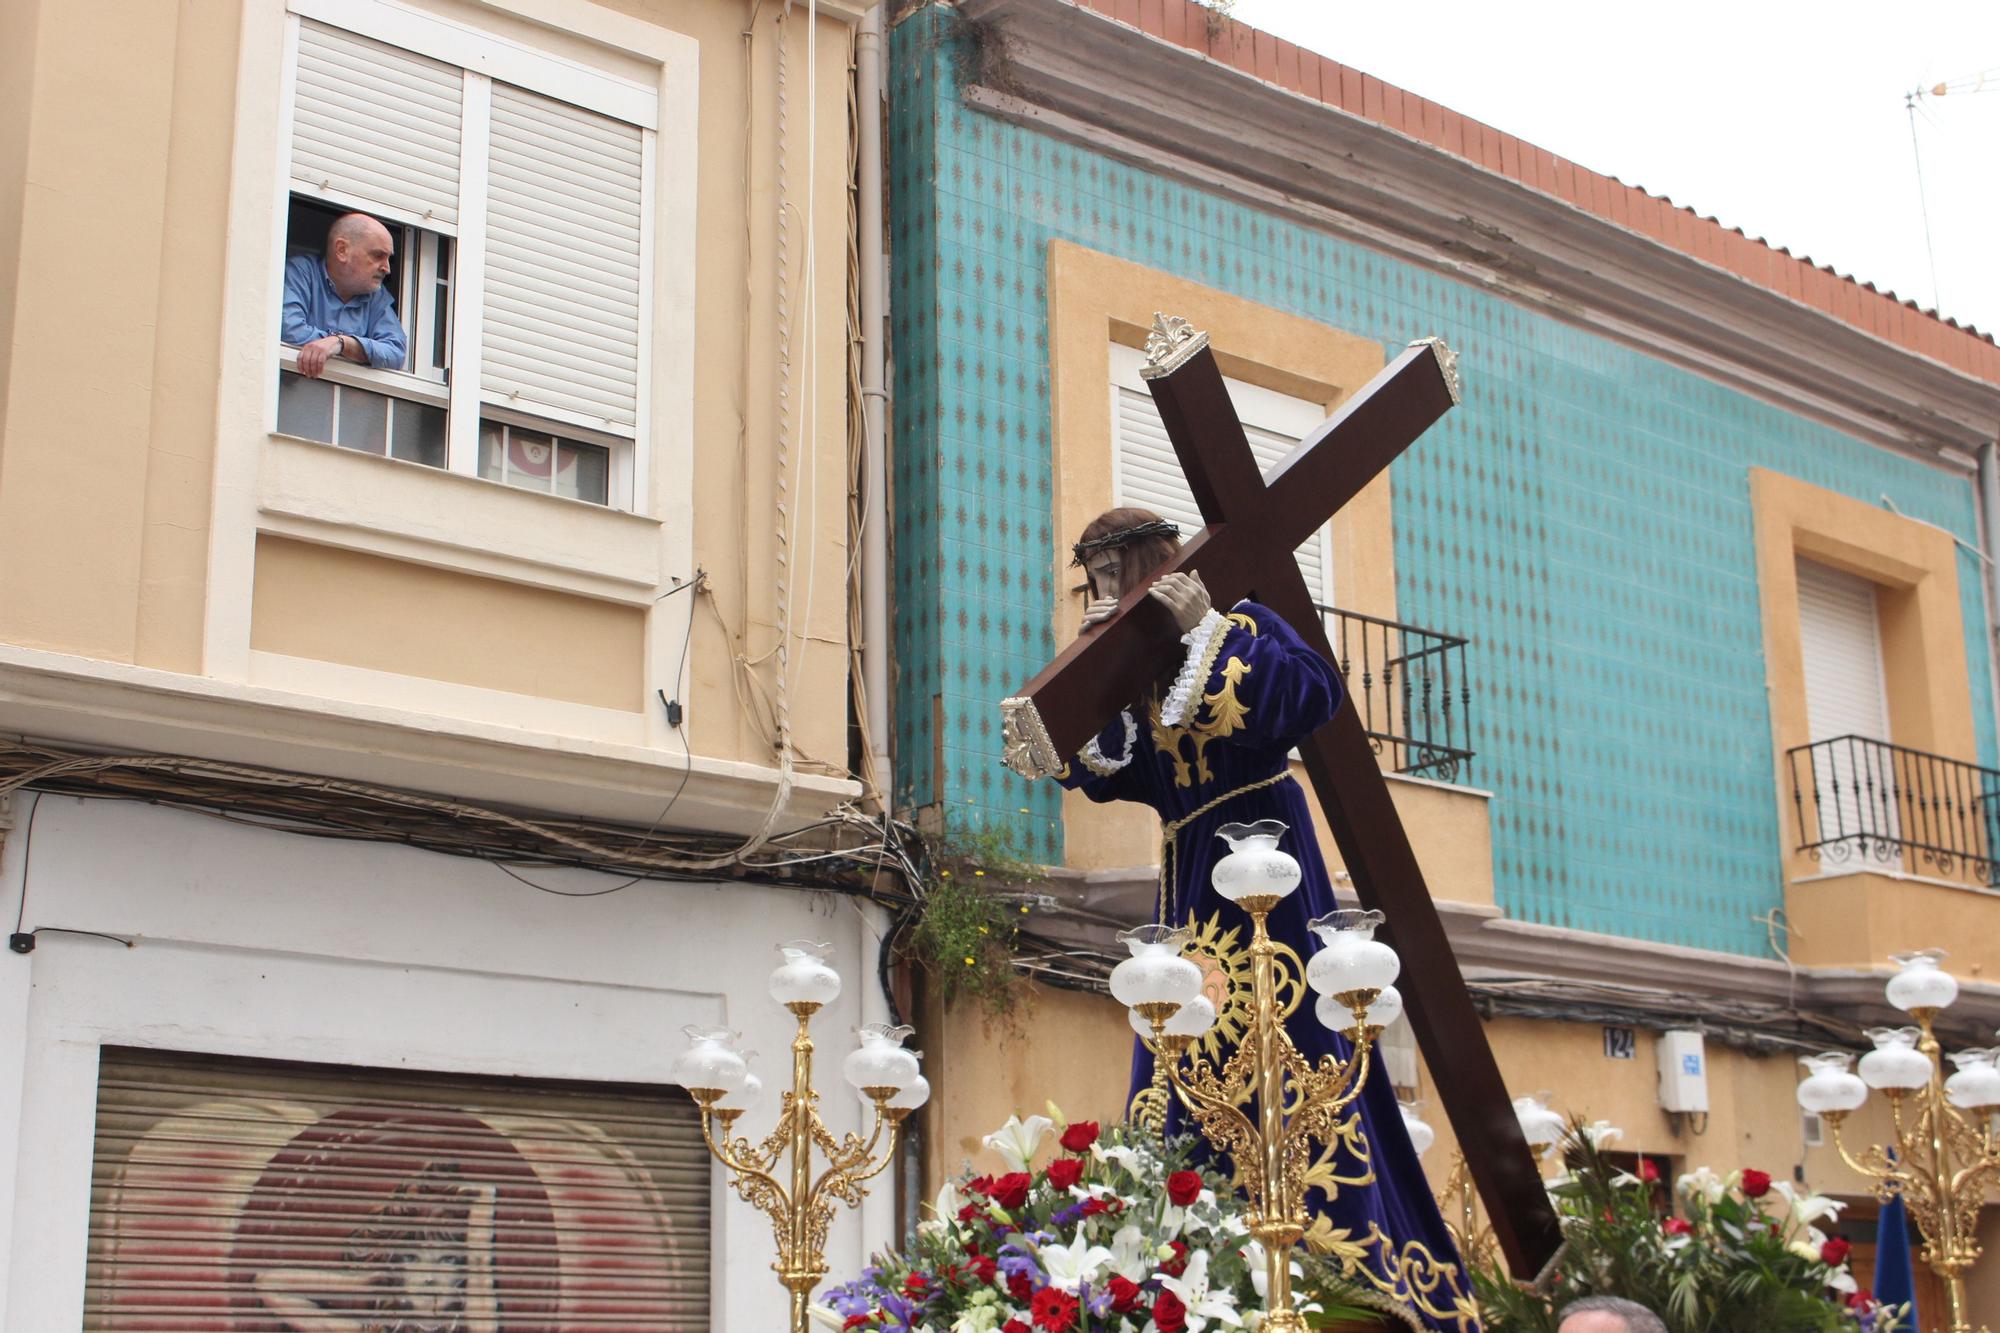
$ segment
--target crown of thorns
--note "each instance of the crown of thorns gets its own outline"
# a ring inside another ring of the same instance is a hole
[[[1083,565],[1088,557],[1097,551],[1120,546],[1151,536],[1180,536],[1180,528],[1170,520],[1157,520],[1117,530],[1097,538],[1073,544],[1073,565]]]

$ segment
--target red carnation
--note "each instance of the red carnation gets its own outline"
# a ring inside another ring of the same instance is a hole
[[[1764,1197],[1771,1189],[1772,1179],[1768,1173],[1754,1169],[1745,1169],[1742,1173],[1740,1188],[1745,1197],[1754,1199]]]
[[[1034,1327],[1054,1333],[1067,1333],[1077,1325],[1080,1304],[1078,1298],[1053,1287],[1045,1287],[1035,1293],[1030,1307]]]
[[[1170,1290],[1163,1289],[1156,1297],[1152,1313],[1154,1322],[1160,1333],[1179,1333],[1186,1327],[1186,1309],[1180,1299]]]
[[[1840,1237],[1835,1237],[1823,1242],[1820,1251],[1821,1262],[1831,1267],[1836,1267],[1844,1263],[1848,1259],[1851,1248],[1850,1242]]]
[[[1032,1182],[1031,1176],[1024,1172],[1014,1172],[1000,1177],[991,1184],[990,1197],[1004,1209],[1011,1211],[1025,1205]]]
[[[970,1192],[991,1197],[994,1187],[994,1178],[989,1175],[982,1175],[973,1178],[967,1182],[966,1188]]]
[[[1185,1243],[1176,1240],[1169,1242],[1172,1253],[1170,1258],[1161,1263],[1160,1271],[1169,1276],[1180,1277],[1185,1271],[1188,1260],[1188,1248]]]
[[[1876,1308],[1877,1303],[1870,1289],[1862,1288],[1846,1296],[1845,1303],[1847,1307],[1858,1312],[1865,1313],[1872,1311]]]
[[[1026,1273],[1018,1271],[1009,1275],[1007,1279],[1007,1286],[1009,1293],[1016,1301],[1027,1302],[1033,1294],[1033,1283]]]
[[[1168,1196],[1172,1204],[1184,1207],[1194,1202],[1198,1197],[1202,1188],[1202,1179],[1198,1172],[1188,1170],[1173,1172],[1166,1181]]]
[[[1083,1162],[1075,1158],[1062,1158],[1051,1163],[1047,1172],[1050,1183],[1057,1189],[1066,1190],[1077,1184],[1083,1172]]]
[[[1018,1319],[1011,1319],[1002,1328],[1001,1333],[1032,1333],[1029,1325]]]
[[[859,1313],[848,1316],[842,1326],[844,1330],[849,1330],[864,1327],[874,1321],[875,1315],[871,1313]]]
[[[920,1274],[913,1272],[907,1275],[902,1286],[903,1294],[909,1298],[919,1300],[923,1298],[927,1285],[927,1280]]]
[[[1637,1176],[1641,1182],[1649,1184],[1659,1181],[1660,1171],[1658,1165],[1651,1159],[1642,1157],[1639,1159]]]
[[[1119,1313],[1129,1313],[1137,1308],[1143,1291],[1139,1284],[1121,1275],[1114,1275],[1109,1278],[1107,1285],[1112,1302],[1113,1311]]]
[[[1692,1224],[1683,1218],[1670,1216],[1662,1221],[1662,1230],[1669,1235],[1687,1235],[1692,1233],[1694,1229]]]
[[[990,1284],[995,1281],[997,1270],[997,1262],[992,1256],[974,1254],[968,1257],[967,1268],[983,1283]]]
[[[1075,1122],[1066,1127],[1060,1138],[1061,1147],[1068,1152],[1080,1154],[1089,1149],[1099,1137],[1100,1127],[1099,1122]]]

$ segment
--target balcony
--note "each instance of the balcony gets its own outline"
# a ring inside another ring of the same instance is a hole
[[[1987,980],[2000,969],[2000,853],[2000,770],[1851,734],[1797,747],[1786,753],[1799,856],[1785,893],[1791,962],[1812,966],[1876,967],[1892,953],[1935,945],[1950,948],[1959,974]]]
[[[1466,783],[1474,752],[1470,747],[1471,693],[1465,658],[1468,639],[1328,606],[1318,606],[1347,689],[1372,745],[1390,772],[1448,783]]]

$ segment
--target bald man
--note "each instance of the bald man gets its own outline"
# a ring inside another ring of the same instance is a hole
[[[1558,1333],[1666,1333],[1665,1323],[1658,1316],[1636,1302],[1609,1296],[1586,1297],[1569,1305],[1561,1312]]]
[[[296,256],[286,264],[281,341],[299,348],[298,372],[311,379],[320,376],[329,358],[338,357],[379,368],[402,369],[406,358],[406,339],[390,293],[383,288],[394,253],[394,238],[380,222],[360,212],[339,217],[329,229],[324,256]]]

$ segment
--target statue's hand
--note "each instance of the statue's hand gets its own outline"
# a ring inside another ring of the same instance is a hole
[[[1162,576],[1148,590],[1148,595],[1161,601],[1171,613],[1178,628],[1184,635],[1194,629],[1211,608],[1210,597],[1198,574],[1170,573]]]

